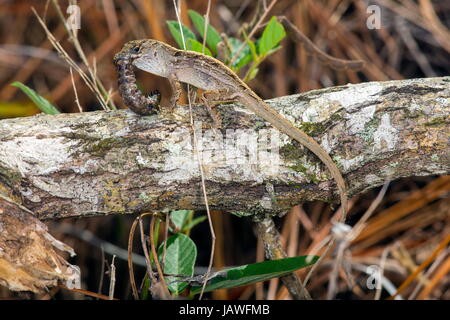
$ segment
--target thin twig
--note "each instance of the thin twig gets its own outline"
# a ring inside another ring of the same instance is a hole
[[[134,220],[129,233],[128,244],[128,265],[130,281],[132,292],[134,299],[138,300],[139,298],[138,291],[136,285],[132,260],[132,252],[134,235],[135,231],[138,222],[139,216],[138,218]]]
[[[196,154],[199,165],[201,180],[202,190],[204,198],[212,240],[210,255],[210,259],[207,271],[205,275],[203,284],[202,289],[200,293],[199,300],[201,300],[203,296],[204,292],[212,267],[214,259],[214,255],[216,238],[212,221],[209,207],[205,181],[205,177],[202,160],[200,156],[200,152],[198,146],[196,132],[193,117],[191,96],[190,92],[191,88],[188,84],[187,88],[188,94],[187,93],[188,99],[190,118],[190,124],[193,131],[193,141],[195,153]],[[179,10],[176,5],[175,0],[173,0],[174,7],[177,19],[180,26],[180,32],[182,37],[184,49],[186,49],[185,39],[181,25]]]
[[[107,110],[108,108],[105,103],[103,97],[96,84],[95,81],[90,78],[78,65],[69,55],[49,30],[44,22],[32,6],[32,10],[45,32],[49,40],[53,46],[58,52],[61,56],[82,78],[90,90],[96,95],[97,99],[104,109]]]
[[[153,273],[150,257],[148,250],[147,244],[145,240],[145,234],[143,229],[142,218],[142,214],[139,218],[139,224],[140,232],[141,244],[143,249],[146,262],[147,272],[150,278],[152,284],[155,283],[155,279]]]
[[[166,260],[167,246],[168,233],[169,229],[169,225],[170,217],[168,213],[166,216],[165,225],[164,236],[163,255],[162,262],[163,268],[164,268]]]
[[[207,10],[205,15],[204,16],[204,21],[205,19],[204,26],[203,44],[202,50],[203,55],[205,52],[207,35],[208,30],[209,18],[211,4],[211,0],[208,0]]]
[[[61,21],[64,26],[75,49],[78,55],[81,59],[84,65],[86,66],[90,76],[91,83],[98,100],[102,106],[106,110],[110,109],[115,110],[116,108],[113,101],[111,100],[108,107],[104,96],[107,96],[107,92],[104,86],[101,81],[97,76],[90,65],[82,47],[78,39],[78,29],[71,29],[67,24],[66,20],[57,0],[52,0],[53,7],[54,7]]]
[[[252,30],[248,35],[248,39],[251,39],[255,32],[259,29],[259,25],[263,22],[267,15],[273,7],[276,4],[277,0],[272,0],[272,1],[262,15]],[[230,63],[230,65],[234,65],[233,64],[242,51],[246,44],[246,42],[243,42],[242,44],[236,52],[232,57]]]
[[[429,268],[424,276],[427,278],[431,277],[430,276],[436,269],[441,263],[450,253],[450,248],[448,248],[448,249],[440,254]],[[416,297],[419,291],[422,287],[423,286],[423,282],[419,282],[411,294],[407,299],[410,300],[414,300]]]
[[[101,266],[100,279],[97,293],[100,294],[101,294],[102,289],[103,285],[105,270],[105,266],[106,262],[104,249],[102,244],[101,249]]]
[[[384,276],[384,272],[387,258],[392,248],[391,246],[388,246],[383,252],[381,256],[380,263],[380,270],[379,275],[380,275],[379,279],[376,280],[382,282],[382,280],[381,280]],[[374,300],[380,300],[381,294],[381,290],[382,286],[381,284],[377,286],[375,295]]]
[[[114,298],[114,294],[116,279],[116,269],[114,264],[115,258],[115,254],[112,259],[111,266],[110,275],[110,279],[109,296],[109,300],[113,300]]]
[[[346,246],[355,238],[356,238],[363,228],[364,228],[365,222],[373,213],[383,199],[389,185],[389,182],[386,182],[374,201],[373,201],[368,209],[360,220],[350,231],[346,236],[342,243],[339,244],[338,253],[339,258],[339,252],[344,251],[340,246],[342,244]],[[334,235],[332,237],[328,237],[323,240],[318,246],[319,247],[308,254],[314,255],[317,251],[331,239],[326,248],[324,252],[310,270],[305,279],[304,283],[305,287],[313,273],[317,268],[327,254],[331,248],[336,238]],[[330,298],[333,288],[332,289],[333,283],[333,275],[337,276],[337,272],[339,265],[336,261],[330,280],[330,284],[328,292],[328,297]]]
[[[393,299],[399,294],[416,278],[419,273],[423,270],[434,260],[441,250],[445,248],[450,241],[450,235],[447,235],[441,242],[438,246],[424,262],[402,283],[395,294],[388,298],[388,299],[392,300]]]
[[[151,217],[150,228],[150,244],[152,253],[157,270],[159,276],[162,283],[162,285],[164,289],[163,293],[167,296],[164,298],[170,298],[171,296],[166,283],[163,271],[159,262],[154,241],[155,241],[154,236],[154,231],[155,217],[153,216]]]
[[[74,92],[75,98],[75,102],[78,107],[80,113],[84,112],[83,111],[81,105],[80,105],[78,96],[74,80],[73,75],[72,67],[70,67],[71,80]]]

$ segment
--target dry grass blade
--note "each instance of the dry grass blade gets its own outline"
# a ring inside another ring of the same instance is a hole
[[[321,50],[293,24],[287,18],[283,16],[279,16],[278,18],[285,28],[293,40],[301,44],[309,55],[316,57],[320,62],[333,68],[339,70],[349,69],[354,71],[364,69],[365,62],[362,60],[346,60],[333,57],[329,55]]]
[[[450,257],[447,257],[447,258],[444,262],[438,269],[435,274],[430,280],[428,284],[424,287],[423,291],[418,295],[417,299],[422,300],[427,298],[440,282],[442,280],[450,273]]]
[[[53,35],[49,30],[44,22],[38,14],[34,8],[32,8],[33,13],[34,13],[45,32],[49,40],[64,60],[80,75],[87,85],[95,95],[102,106],[106,111],[108,108],[103,97],[98,88],[96,84],[96,79],[92,80],[75,62],[63,48]]]
[[[258,21],[255,25],[251,31],[247,36],[248,39],[251,39],[256,31],[257,31],[264,20],[275,4],[276,4],[277,0],[272,0],[272,1],[265,10],[260,17]],[[234,55],[232,56],[229,64],[232,65],[236,60],[237,59],[244,48],[246,44],[245,41],[238,49]]]
[[[132,291],[133,296],[135,300],[139,300],[139,296],[138,292],[134,275],[134,271],[133,267],[132,256],[133,242],[135,230],[140,217],[137,217],[133,222],[133,223],[130,229],[128,241],[128,267],[129,271],[130,283]]]
[[[108,100],[104,98],[108,93],[103,85],[101,80],[97,76],[95,70],[95,65],[91,66],[81,45],[78,39],[78,30],[75,28],[70,28],[68,25],[57,0],[52,0],[52,3],[57,12],[61,22],[62,22],[72,42],[77,53],[86,67],[89,73],[92,87],[95,89],[93,90],[102,106],[106,110],[115,110],[116,108],[112,100],[109,99],[111,104],[109,106],[106,100]]]
[[[425,278],[429,279],[431,274],[440,266],[442,261],[450,254],[450,249],[448,248],[447,250],[443,252],[438,256],[430,267],[425,274]],[[408,298],[408,300],[412,300],[416,298],[419,291],[422,287],[423,282],[419,282],[411,294]]]
[[[402,292],[420,273],[423,270],[436,258],[440,251],[444,249],[448,244],[450,241],[450,235],[447,235],[435,249],[427,259],[401,284],[396,293],[389,298],[389,299],[393,299],[394,298]]]
[[[152,268],[151,263],[150,255],[149,255],[147,242],[145,240],[145,235],[143,227],[142,219],[143,215],[142,214],[139,218],[139,225],[140,233],[141,245],[143,249],[146,263],[147,271],[147,273],[149,277],[152,284],[156,282],[154,277]]]
[[[78,108],[80,113],[84,112],[83,111],[79,101],[77,90],[75,85],[75,81],[74,81],[72,68],[70,66],[70,72],[72,84],[74,92],[75,98],[75,102]]]
[[[150,228],[150,242],[151,250],[160,280],[163,288],[163,292],[164,294],[163,298],[168,299],[170,299],[171,296],[166,283],[163,271],[159,262],[158,256],[156,251],[155,244],[154,230],[155,224],[155,217],[153,216],[151,217]]]
[[[414,192],[400,202],[378,214],[376,217],[369,220],[366,227],[354,241],[356,243],[365,240],[367,242],[359,244],[366,247],[373,243],[373,241],[369,241],[369,237],[374,236],[379,236],[379,232],[383,232],[384,228],[390,225],[401,218],[422,207],[426,204],[442,196],[450,191],[450,176],[443,176],[438,178],[422,189]]]
[[[113,256],[110,268],[110,281],[109,294],[108,298],[109,300],[113,300],[114,299],[114,295],[116,280],[116,268],[114,263],[115,261],[115,256]]]
[[[85,290],[79,289],[71,289],[64,286],[59,286],[59,288],[72,292],[73,292],[88,296],[103,300],[119,300],[115,298],[112,299],[108,296]]]

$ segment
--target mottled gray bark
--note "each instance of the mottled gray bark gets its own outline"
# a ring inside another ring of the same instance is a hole
[[[77,288],[79,280],[79,270],[60,257],[55,248],[72,252],[70,248],[54,239],[39,220],[75,216],[135,213],[154,210],[165,211],[173,209],[204,208],[197,157],[192,151],[192,134],[187,106],[179,106],[174,114],[142,117],[128,111],[39,116],[0,121],[0,284],[17,291],[45,292],[45,288],[60,283]],[[450,99],[449,77],[443,78],[368,83],[329,88],[271,100],[271,105],[320,142],[338,164],[345,176],[351,196],[382,184],[385,180],[408,176],[446,174],[450,173],[449,131]],[[202,143],[203,166],[210,207],[249,214],[268,213],[283,213],[290,207],[302,201],[317,199],[331,202],[337,198],[335,186],[324,166],[308,151],[283,135],[277,149],[265,154],[263,140],[251,140],[271,127],[240,106],[222,105],[219,109],[223,116],[225,131],[209,130],[211,121],[203,108],[194,108],[194,119],[199,120],[197,136]],[[268,258],[284,257],[271,219],[254,217],[265,244]],[[293,274],[282,279],[294,297],[300,298],[300,284]],[[237,138],[242,139],[247,133],[250,138],[237,148],[232,142]],[[273,156],[279,154],[279,163]]]
[[[174,114],[142,117],[129,111],[81,113],[52,116],[44,115],[0,121],[0,192],[20,202],[42,219],[60,217],[136,213],[152,210],[166,211],[171,209],[204,208],[197,157],[192,151],[192,131],[189,125],[189,114],[187,106],[179,106]],[[382,184],[385,180],[403,177],[446,174],[450,173],[449,130],[450,98],[450,77],[383,82],[375,82],[329,88],[270,100],[271,105],[316,139],[331,155],[343,172],[352,196]],[[212,152],[212,161],[205,156],[204,168],[210,208],[251,213],[268,212],[281,213],[293,205],[309,200],[335,201],[337,197],[335,185],[324,165],[310,152],[294,143],[284,135],[280,135],[280,162],[275,172],[272,160],[265,164],[262,157],[252,164],[217,137],[214,143],[203,142],[203,148]],[[219,109],[223,117],[223,139],[227,131],[246,128],[260,133],[271,127],[239,105],[222,105]],[[205,138],[212,133],[210,126],[211,122],[203,107],[195,106],[193,118],[201,121],[202,132],[196,134]],[[241,165],[225,161],[238,158],[245,161]],[[249,149],[249,155],[256,154]]]

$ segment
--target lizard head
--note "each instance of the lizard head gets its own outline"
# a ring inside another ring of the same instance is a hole
[[[121,50],[121,51],[117,53],[114,57],[114,63],[116,63],[120,60],[128,60],[132,61],[141,56],[141,51],[147,41],[147,40],[143,39],[145,40],[133,40],[126,43]]]
[[[140,69],[160,76],[167,76],[167,69],[166,67],[170,59],[172,52],[177,50],[162,42],[151,39],[144,39],[142,40],[133,40],[126,43],[123,47],[121,51],[114,56],[114,63],[117,65],[121,63],[132,64]]]

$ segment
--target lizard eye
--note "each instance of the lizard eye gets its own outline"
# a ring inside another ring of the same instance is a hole
[[[134,47],[131,49],[132,53],[139,53],[140,49],[140,47],[136,47],[138,46]]]

